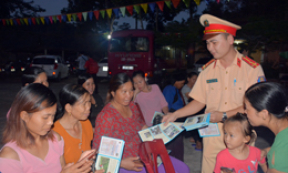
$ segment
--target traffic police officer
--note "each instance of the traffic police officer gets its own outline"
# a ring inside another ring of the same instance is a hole
[[[180,109],[173,113],[170,113],[163,118],[162,122],[172,122],[179,118],[194,114],[201,110],[206,106],[205,112],[211,113],[210,122],[217,123],[221,135],[212,137],[204,137],[203,142],[204,146],[203,150],[202,169],[202,173],[212,173],[214,169],[218,152],[226,148],[223,137],[223,121],[229,117],[234,115],[238,112],[244,113],[243,100],[245,90],[253,84],[257,82],[265,81],[265,77],[261,66],[256,62],[247,57],[245,57],[236,50],[234,48],[234,39],[237,30],[241,29],[241,27],[237,25],[208,14],[203,14],[200,18],[200,23],[205,27],[203,40],[206,40],[207,48],[214,58],[202,67],[203,70],[200,74],[192,90],[189,95],[194,100],[181,109]]]

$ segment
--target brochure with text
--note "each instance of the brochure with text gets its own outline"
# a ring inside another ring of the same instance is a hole
[[[210,113],[206,113],[208,114],[202,114],[195,116],[194,116],[187,118],[183,125],[183,127],[187,130],[185,131],[190,131],[196,129],[205,127],[209,125],[210,117]]]
[[[117,173],[119,170],[120,165],[123,151],[124,146],[125,142],[123,140],[109,137],[103,136],[102,136],[100,145],[96,161],[95,166],[96,170],[104,169],[105,171],[105,173]]]
[[[206,127],[198,129],[199,135],[202,137],[207,137],[216,136],[220,136],[220,132],[218,126],[218,124],[216,123],[208,123],[210,124]]]
[[[165,144],[166,144],[176,137],[177,135],[181,133],[184,129],[182,126],[183,123],[171,123],[171,122],[166,126],[164,126],[164,123],[159,124],[143,130],[139,131],[138,133],[142,141],[151,141],[154,139],[162,139],[164,143]]]

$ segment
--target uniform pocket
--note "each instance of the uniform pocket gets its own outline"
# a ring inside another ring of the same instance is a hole
[[[206,91],[207,95],[207,104],[210,103],[212,103],[219,102],[221,98],[221,86],[219,82],[214,82],[216,83],[211,83],[207,84],[206,90],[207,92]]]

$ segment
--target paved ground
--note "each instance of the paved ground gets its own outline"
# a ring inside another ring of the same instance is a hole
[[[16,94],[21,88],[21,82],[19,77],[15,77],[11,78],[0,78],[0,128],[1,132],[0,138],[2,135],[2,128],[4,127],[6,120],[6,114],[9,109],[14,98]],[[189,166],[191,173],[200,173],[201,169],[201,165],[202,151],[195,151],[194,147],[192,147],[190,143],[188,138],[184,140],[184,154],[185,152],[184,159],[185,163]],[[266,128],[256,128],[255,130],[257,131],[258,137],[256,142],[256,146],[260,148],[270,147],[274,139],[273,133]],[[60,82],[50,81],[50,88],[58,95],[60,90],[65,84],[70,83],[76,83],[76,77],[71,76],[67,79],[65,79]],[[104,100],[108,89],[107,87],[108,83],[104,81],[99,84],[99,94]],[[2,146],[0,142],[0,147]]]

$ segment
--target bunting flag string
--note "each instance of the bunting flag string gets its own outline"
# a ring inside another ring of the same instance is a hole
[[[170,9],[172,8],[171,3],[175,9],[176,8],[178,7],[181,1],[183,1],[183,2],[187,8],[190,6],[191,0],[163,0],[159,1],[159,0],[158,1],[146,3],[137,4],[125,6],[106,9],[97,10],[93,11],[89,11],[73,13],[64,14],[39,17],[24,18],[8,19],[0,19],[0,25],[7,26],[20,26],[39,25],[42,23],[43,25],[48,24],[58,24],[57,20],[60,23],[65,22],[78,22],[87,21],[87,17],[88,18],[92,21],[94,16],[96,20],[99,20],[99,14],[101,14],[102,18],[105,19],[105,13],[107,13],[108,18],[111,18],[113,14],[116,18],[120,18],[120,13],[121,11],[123,17],[125,17],[126,11],[127,10],[131,17],[133,14],[133,9],[138,15],[141,11],[141,7],[146,14],[148,11],[148,6],[152,13],[153,11],[154,13],[156,4],[159,9],[163,12],[164,10],[164,3]],[[197,4],[195,5],[200,5],[201,0],[195,0],[193,1]],[[211,0],[202,0],[208,4]],[[220,0],[212,0],[218,2],[216,3],[220,3]],[[225,0],[228,1],[230,0]]]

